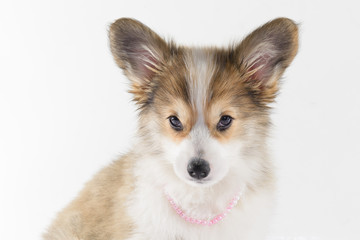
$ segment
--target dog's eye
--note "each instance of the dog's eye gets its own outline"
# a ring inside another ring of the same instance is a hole
[[[183,126],[180,120],[175,116],[171,116],[167,119],[169,119],[170,124],[173,129],[177,131],[181,131],[183,130]]]
[[[233,117],[226,115],[225,115],[221,117],[217,125],[217,130],[219,131],[223,131],[229,128],[232,122]]]

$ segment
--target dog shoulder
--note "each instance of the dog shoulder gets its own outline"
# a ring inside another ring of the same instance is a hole
[[[95,175],[93,179],[88,182],[78,196],[64,210],[60,212],[55,220],[48,230],[43,236],[45,240],[71,240],[94,239],[109,239],[116,236],[116,239],[124,239],[130,232],[132,228],[132,224],[129,217],[126,216],[125,207],[126,200],[133,189],[132,170],[135,159],[135,155],[130,153],[115,161]]]

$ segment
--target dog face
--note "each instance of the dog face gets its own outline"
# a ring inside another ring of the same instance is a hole
[[[120,19],[111,25],[109,34],[112,53],[117,63],[131,81],[131,91],[140,110],[140,134],[144,144],[148,145],[151,152],[157,153],[180,179],[192,185],[205,186],[216,184],[228,176],[236,176],[238,181],[257,182],[269,168],[268,160],[264,157],[266,149],[265,140],[269,123],[268,104],[272,102],[278,90],[278,80],[297,53],[297,27],[291,20],[282,18],[274,20],[257,29],[240,43],[227,49],[213,48],[189,48],[177,46],[166,42],[150,29],[136,20],[128,19]]]

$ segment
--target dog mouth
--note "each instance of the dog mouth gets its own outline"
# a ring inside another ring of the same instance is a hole
[[[205,184],[210,180],[202,180],[188,179],[191,181],[197,184]]]
[[[187,178],[188,183],[190,183],[190,185],[197,186],[210,186],[214,184],[211,178],[201,179]]]

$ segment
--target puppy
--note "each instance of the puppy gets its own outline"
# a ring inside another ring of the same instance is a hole
[[[135,144],[131,151],[98,173],[85,187],[74,201],[62,211],[44,236],[46,240],[199,240],[259,240],[265,238],[267,224],[272,207],[274,187],[273,167],[268,155],[266,141],[270,125],[269,104],[273,102],[279,88],[279,79],[296,55],[298,47],[298,26],[290,19],[278,18],[258,28],[239,43],[228,48],[200,47],[186,47],[167,42],[146,26],[134,19],[121,18],[112,24],[109,32],[111,51],[116,62],[131,82],[131,92],[139,109],[139,126]]]

